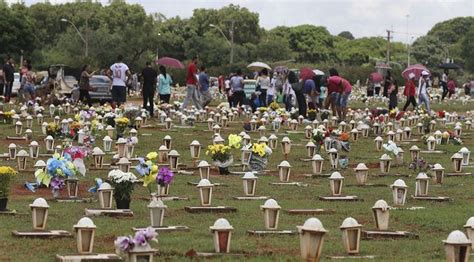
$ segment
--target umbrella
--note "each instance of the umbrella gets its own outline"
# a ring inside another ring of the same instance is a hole
[[[258,71],[263,69],[265,68],[269,70],[271,70],[271,67],[268,65],[262,62],[254,62],[250,64],[246,67],[254,71]]]
[[[300,79],[306,80],[309,79],[313,78],[315,76],[315,72],[313,72],[313,70],[307,67],[303,68],[301,68],[300,73]]]
[[[283,73],[289,70],[288,69],[286,66],[278,66],[274,68],[274,71],[278,73]]]
[[[370,77],[371,81],[375,83],[380,82],[384,81],[383,80],[383,76],[380,73],[376,72],[372,73],[371,72]]]
[[[442,69],[453,69],[458,70],[456,69],[461,69],[461,66],[457,64],[453,63],[444,63],[437,66]]]
[[[157,64],[170,67],[172,68],[176,68],[183,69],[185,68],[183,64],[178,60],[173,58],[167,57],[163,57],[156,60],[156,64]]]
[[[323,71],[316,69],[314,69],[313,71],[315,75],[322,76],[326,75],[325,74]]]
[[[417,80],[420,78],[422,70],[423,71],[427,71],[429,74],[430,72],[424,65],[420,64],[416,64],[414,65],[409,66],[402,72],[402,76],[406,79],[408,79],[409,74],[412,73],[415,75],[415,79]]]

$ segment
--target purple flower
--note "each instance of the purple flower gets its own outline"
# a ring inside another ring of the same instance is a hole
[[[157,183],[164,186],[169,184],[172,182],[174,175],[172,171],[166,167],[162,167],[159,171],[156,179]]]
[[[147,227],[145,231],[144,229],[144,234],[147,240],[150,241],[156,238],[157,234],[155,229],[152,227],[148,227],[148,229]]]
[[[53,191],[56,191],[62,189],[64,186],[64,181],[57,176],[56,176],[51,179],[50,185]]]
[[[149,243],[148,242],[145,232],[147,231],[144,230],[136,232],[135,236],[133,240],[133,243],[136,245],[141,246],[145,246]]]
[[[115,240],[115,245],[117,249],[121,250],[126,252],[127,251],[132,248],[134,244],[132,239],[131,236],[126,236],[124,237],[118,237],[116,241]]]

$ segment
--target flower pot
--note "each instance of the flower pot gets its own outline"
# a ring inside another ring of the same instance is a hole
[[[121,199],[117,198],[115,199],[116,201],[116,205],[117,209],[130,209],[130,205],[131,199]]]
[[[8,199],[7,197],[2,197],[4,198],[0,198],[0,211],[4,211],[8,209],[5,208],[7,207]]]
[[[261,171],[266,169],[268,162],[268,158],[266,157],[260,157],[254,154],[251,154],[249,165],[251,171]]]
[[[230,174],[229,171],[228,167],[218,167],[219,173],[221,175],[226,175]]]

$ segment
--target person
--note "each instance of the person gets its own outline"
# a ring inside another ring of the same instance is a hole
[[[202,109],[201,104],[199,100],[198,90],[199,88],[199,82],[197,78],[197,66],[198,60],[197,56],[194,56],[189,64],[188,63],[186,78],[187,91],[183,103],[181,107],[181,111],[182,111],[187,107],[190,102],[190,99],[193,104],[198,110]]]
[[[224,83],[224,87],[225,93],[227,97],[227,100],[229,104],[229,107],[233,107],[233,95],[232,90],[230,84],[230,78],[232,77],[231,73],[225,80]]]
[[[470,80],[469,78],[467,82],[463,84],[464,92],[465,96],[470,96],[471,94],[471,89],[474,89],[474,81],[472,77],[471,78]]]
[[[417,91],[418,97],[418,102],[421,106],[421,104],[425,104],[425,108],[428,115],[431,115],[430,106],[429,96],[427,90],[429,86],[429,74],[427,71],[423,70],[420,78]]]
[[[154,102],[155,88],[157,81],[157,73],[155,69],[151,67],[151,62],[147,61],[146,64],[145,68],[143,69],[141,73],[142,81],[142,90],[141,90],[143,98],[143,108],[148,110],[150,114],[150,117],[153,117],[154,113]],[[149,106],[146,105],[149,104]]]
[[[3,96],[4,88],[4,75],[3,68],[4,67],[0,68],[0,96]]]
[[[319,109],[320,108],[324,108],[324,102],[326,98],[326,89],[327,91],[326,83],[326,79],[323,78],[321,81],[320,92],[318,98]]]
[[[5,87],[4,90],[5,102],[9,102],[11,97],[13,84],[14,80],[14,74],[15,72],[13,64],[13,59],[9,56],[8,56],[4,65],[3,64],[4,82]]]
[[[374,95],[375,97],[379,97],[380,93],[381,86],[381,82],[378,81],[373,83],[374,87]]]
[[[448,93],[448,70],[446,69],[445,68],[441,78],[441,85],[443,90],[442,95],[442,99],[443,101]]]
[[[324,108],[327,109],[331,108],[333,116],[336,116],[338,111],[339,111],[339,103],[340,95],[341,83],[342,79],[339,75],[337,70],[335,68],[331,68],[329,71],[329,77],[327,80],[327,91],[328,91],[326,99],[324,104]]]
[[[298,104],[298,111],[299,115],[301,115],[306,118],[307,108],[307,103],[306,98],[303,91],[303,86],[304,84],[302,80],[298,81],[298,80],[293,79],[293,75],[296,79],[296,73],[295,75],[294,72],[291,75],[291,80],[289,74],[289,82],[290,82],[295,95],[296,100]]]
[[[451,97],[455,92],[456,87],[456,83],[453,78],[449,78],[447,85],[449,95],[448,98],[452,98]]]
[[[372,75],[370,75],[366,82],[367,88],[366,93],[367,97],[373,97],[374,95],[374,84]]]
[[[403,111],[406,111],[410,103],[413,105],[413,109],[416,109],[417,105],[415,97],[416,91],[416,87],[414,82],[415,76],[415,74],[414,73],[410,73],[408,77],[408,79],[405,84],[404,94],[406,97],[406,102],[403,108]]]
[[[339,118],[344,121],[347,114],[348,108],[348,101],[352,91],[352,86],[349,81],[343,78],[341,78],[341,90],[339,102]]]
[[[287,78],[283,86],[283,91],[286,111],[291,111],[293,104],[292,102],[294,97],[296,97],[295,91],[292,87],[293,85],[298,83],[298,79],[295,72],[293,71],[289,71]]]
[[[220,74],[222,75],[219,75],[218,80],[218,89],[220,94],[222,94],[224,92],[225,88],[225,79],[224,75]]]
[[[270,79],[268,75],[268,69],[265,68],[261,70],[260,74],[257,79],[257,84],[260,88],[256,91],[260,91],[260,95],[259,97],[261,106],[267,106],[267,91],[270,86]]]
[[[384,82],[383,96],[386,97],[388,97],[388,90],[391,86],[393,82],[393,77],[391,76],[391,72],[392,71],[388,70],[385,77]]]
[[[166,69],[163,65],[159,67],[160,75],[157,77],[159,78],[158,83],[158,88],[159,100],[167,104],[171,103],[170,102],[171,90],[172,79],[170,75],[166,73]]]
[[[308,101],[308,107],[311,109],[315,109],[315,102],[313,99],[314,95],[316,91],[316,85],[315,81],[312,78],[304,80],[303,89],[303,93],[304,95],[309,97]]]
[[[398,85],[396,80],[394,80],[392,84],[389,88],[388,92],[389,98],[389,110],[395,109],[397,107],[398,103]]]
[[[244,80],[242,76],[242,72],[241,69],[238,69],[235,75],[231,77],[230,82],[230,86],[232,94],[233,99],[232,106],[235,107],[244,105],[245,99],[245,93],[243,88],[244,84]]]
[[[121,104],[126,102],[127,91],[127,87],[126,83],[127,81],[127,77],[130,78],[131,74],[127,65],[123,61],[123,56],[118,54],[117,58],[117,62],[112,65],[108,70],[107,74],[112,80],[112,91],[111,89],[112,97],[112,107],[120,106]]]
[[[82,67],[82,68],[79,81],[79,90],[80,94],[79,97],[79,101],[83,101],[84,99],[85,98],[89,107],[93,106],[92,105],[92,101],[89,92],[92,88],[90,85],[90,80],[95,72],[90,73],[90,66],[87,64]]]
[[[212,96],[209,87],[209,77],[206,71],[206,68],[203,64],[200,68],[200,71],[198,77],[199,83],[201,87],[199,91],[200,93],[202,106],[203,108],[209,104],[212,100]]]
[[[267,106],[271,104],[275,98],[276,92],[276,80],[277,76],[276,73],[274,73],[269,86],[267,90],[266,102]]]
[[[32,66],[29,60],[28,59],[24,59],[22,65],[20,69],[20,81],[21,83],[24,76],[25,78],[30,71],[32,67]]]

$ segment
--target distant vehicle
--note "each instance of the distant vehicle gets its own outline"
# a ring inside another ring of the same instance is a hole
[[[69,75],[65,75],[63,78],[64,81],[68,86],[73,88],[77,86],[78,84],[78,83],[77,79],[73,76]]]
[[[245,94],[248,99],[250,99],[253,92],[254,93],[256,91],[257,81],[253,79],[246,79],[248,80],[244,80],[244,88],[243,86],[244,92]]]
[[[94,75],[90,80],[90,86],[94,89],[90,91],[89,92],[90,96],[93,101],[100,101],[101,103],[110,102],[112,101],[112,96],[110,91],[111,81],[109,77],[101,75]],[[71,96],[74,101],[77,101],[79,98],[79,88],[77,85],[73,90]]]
[[[18,73],[14,73],[14,80],[12,90],[12,95],[17,95],[18,93],[19,88],[20,90],[20,83],[21,85],[20,78],[20,74]]]

